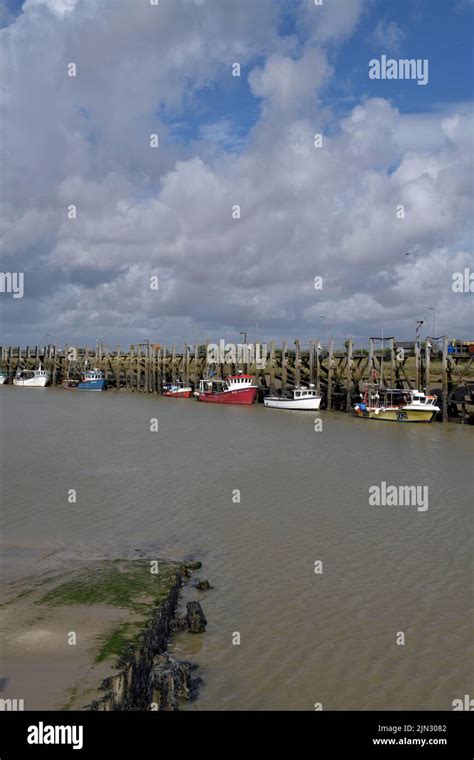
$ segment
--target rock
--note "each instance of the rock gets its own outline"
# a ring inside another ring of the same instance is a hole
[[[190,663],[176,660],[166,652],[154,659],[154,663],[150,675],[151,684],[153,695],[153,701],[159,711],[173,711],[178,710],[178,702],[179,698],[189,698],[191,686],[191,667]]]
[[[209,590],[213,588],[207,579],[199,579],[195,584],[195,588],[199,590]]]
[[[207,621],[205,617],[200,603],[196,601],[192,601],[187,603],[186,607],[187,611],[185,618],[188,630],[193,633],[200,633],[204,632],[207,624]]]
[[[187,629],[187,622],[185,618],[175,618],[171,621],[170,626],[170,630],[173,632],[182,631]]]
[[[190,577],[193,571],[200,569],[202,567],[202,563],[198,561],[194,562],[188,562],[181,565],[180,570],[182,577]]]

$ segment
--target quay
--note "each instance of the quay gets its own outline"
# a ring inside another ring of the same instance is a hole
[[[183,382],[197,387],[199,380],[213,373],[218,377],[242,371],[256,376],[260,397],[269,393],[290,390],[296,386],[313,384],[323,399],[321,408],[349,412],[359,398],[364,384],[376,377],[387,388],[424,389],[437,396],[443,421],[474,422],[474,342],[453,341],[442,336],[411,342],[397,341],[395,337],[370,337],[367,348],[355,347],[351,337],[339,348],[331,339],[326,346],[316,339],[304,344],[298,338],[278,344],[273,340],[265,344],[265,360],[243,362],[240,355],[232,361],[210,362],[210,339],[203,343],[178,347],[146,341],[130,345],[128,349],[106,347],[100,340],[95,348],[50,345],[40,346],[0,346],[1,369],[10,382],[19,369],[34,369],[40,362],[50,373],[52,387],[61,384],[68,371],[94,367],[104,372],[108,388],[133,392],[162,394],[163,383]]]

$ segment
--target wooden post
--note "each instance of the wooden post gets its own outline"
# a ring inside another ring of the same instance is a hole
[[[141,387],[141,364],[142,348],[140,344],[135,352],[136,362],[136,391],[140,393]]]
[[[330,339],[329,346],[328,368],[327,389],[327,409],[330,410],[332,403],[332,390],[333,368],[334,342],[334,339]]]
[[[129,391],[131,390],[132,384],[131,378],[132,370],[132,350],[133,346],[130,346],[129,349],[128,360],[127,365],[128,363],[128,371],[126,371],[126,386]]]
[[[210,342],[210,341],[209,337],[206,337],[205,347],[206,347],[205,367],[205,371],[206,379],[209,375],[209,366],[208,361],[209,353],[208,349]]]
[[[118,345],[116,349],[116,359],[115,380],[115,384],[117,391],[120,387],[120,378],[121,356],[121,349],[119,345]]]
[[[294,371],[294,378],[295,386],[298,387],[300,386],[300,340],[298,337],[294,342],[295,348]]]
[[[347,342],[347,356],[346,377],[346,381],[347,385],[346,390],[346,411],[351,413],[352,387],[352,370],[353,358],[352,360],[353,352],[353,342],[351,338]]]
[[[419,371],[420,369],[419,364],[420,358],[419,351],[419,347],[418,336],[415,341],[415,388],[418,389],[420,388],[420,375]]]
[[[321,342],[318,340],[316,344],[316,389],[317,395],[321,395],[321,362],[320,358],[321,346]]]
[[[173,384],[176,382],[176,370],[175,366],[176,358],[176,346],[172,345],[171,366],[171,380]]]
[[[194,378],[193,380],[195,388],[197,387],[198,383],[198,373],[199,351],[199,344],[197,340],[197,338],[195,343],[194,350]]]
[[[56,386],[56,352],[57,350],[55,345],[51,347],[52,349],[52,372],[51,376],[52,384],[53,387]]]
[[[274,388],[275,370],[275,342],[273,339],[270,343],[270,358],[269,363],[270,361],[269,384],[270,388],[273,392]]]
[[[314,385],[314,368],[315,344],[314,340],[310,340],[309,355],[309,384]]]
[[[167,381],[166,368],[167,347],[165,344],[162,348],[162,371],[161,384],[165,383]]]
[[[395,386],[395,339],[391,337],[390,352],[390,369],[391,387],[394,388]]]
[[[282,387],[282,391],[286,390],[287,384],[287,366],[286,362],[287,346],[287,342],[285,339],[282,344],[281,367]]]
[[[448,356],[448,339],[446,335],[443,338],[442,370],[442,414],[443,422],[446,422],[448,419],[448,374],[447,370]]]
[[[189,368],[190,354],[189,347],[186,341],[184,346],[183,363],[183,381],[186,386],[189,384]]]
[[[156,374],[157,392],[160,396],[162,393],[162,384],[163,386],[162,377],[162,351],[161,346],[157,349],[156,366]]]
[[[369,338],[369,349],[368,372],[368,382],[371,383],[372,381],[372,377],[374,362],[374,342],[373,338]]]
[[[427,337],[425,341],[425,389],[427,394],[429,393],[430,375],[430,359],[431,347],[430,338]]]

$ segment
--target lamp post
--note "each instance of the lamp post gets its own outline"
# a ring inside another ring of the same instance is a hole
[[[323,315],[320,315],[320,317],[323,321],[324,319],[325,331],[325,349],[327,349],[327,331],[328,327],[327,322],[327,316]]]

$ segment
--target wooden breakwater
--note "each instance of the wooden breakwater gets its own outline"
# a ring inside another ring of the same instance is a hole
[[[410,343],[397,341],[394,337],[369,339],[367,348],[356,346],[351,338],[341,347],[336,347],[333,339],[324,347],[319,339],[303,344],[299,338],[292,341],[269,341],[260,353],[260,361],[255,361],[250,350],[231,357],[220,356],[218,362],[211,358],[213,344],[208,340],[204,343],[179,347],[147,342],[130,345],[127,351],[118,346],[111,348],[99,343],[94,349],[54,346],[0,347],[2,371],[11,379],[20,368],[34,369],[40,361],[51,374],[51,385],[59,385],[68,372],[74,373],[85,367],[102,369],[107,379],[108,387],[136,392],[161,393],[163,383],[180,381],[196,386],[200,380],[212,373],[220,377],[240,371],[256,375],[262,395],[270,391],[288,390],[298,385],[312,383],[323,397],[322,408],[349,411],[362,390],[364,383],[377,377],[386,387],[424,389],[437,393],[444,420],[474,421],[474,353],[472,344],[451,341],[443,337]]]

